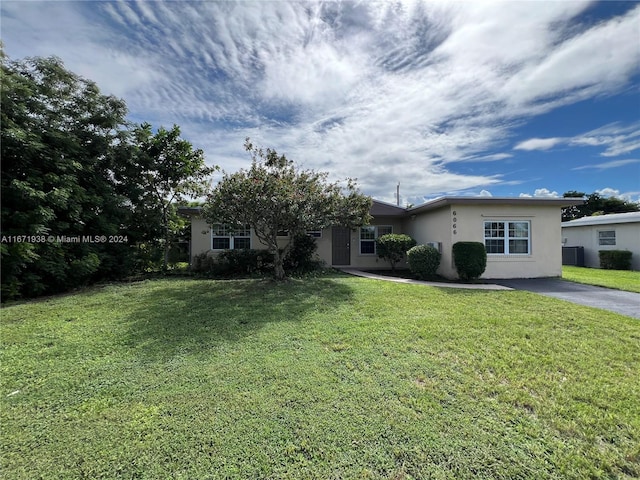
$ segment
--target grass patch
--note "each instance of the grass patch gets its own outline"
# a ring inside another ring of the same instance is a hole
[[[447,478],[544,479],[631,478],[640,476],[640,392],[636,375],[640,369],[640,323],[634,319],[520,291],[465,291],[369,280],[336,274],[332,277],[288,281],[285,285],[257,280],[224,281],[168,279],[113,286],[2,308],[0,369],[0,443],[4,479],[65,478],[279,478],[369,478],[376,479]]]
[[[574,282],[593,285],[639,293],[640,293],[640,271],[620,270],[609,270],[592,268],[569,266],[563,266],[562,278]]]

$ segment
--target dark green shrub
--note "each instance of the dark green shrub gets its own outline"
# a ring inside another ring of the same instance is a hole
[[[600,250],[599,253],[600,267],[604,269],[619,270],[631,270],[631,264],[632,252],[627,250]]]
[[[391,269],[394,270],[397,263],[403,259],[407,251],[416,245],[416,241],[408,235],[402,234],[388,234],[380,236],[376,240],[376,250],[378,257],[390,261]]]
[[[235,250],[225,250],[219,253],[216,262],[221,269],[219,273],[225,275],[238,275],[259,273],[263,273],[273,267],[273,255],[264,250],[248,249],[239,249]]]
[[[407,255],[407,259],[411,272],[415,274],[420,279],[426,279],[435,276],[441,260],[441,254],[436,248],[426,245],[417,245],[408,250]]]
[[[306,234],[302,234],[294,237],[292,246],[284,260],[284,269],[291,272],[305,273],[316,269],[319,267],[320,263],[314,259],[317,248],[316,239]]]
[[[479,278],[484,272],[486,268],[487,258],[486,250],[484,244],[479,242],[458,242],[453,245],[453,251],[454,263],[461,280],[471,280]]]
[[[264,273],[271,270],[273,266],[273,255],[264,250],[246,249],[240,249],[236,250],[224,250],[215,255],[205,253],[195,256],[191,269],[197,273],[215,276],[240,276],[249,274]]]
[[[206,253],[202,253],[195,256],[191,265],[191,269],[193,272],[203,274],[210,273],[214,270],[215,257]]]

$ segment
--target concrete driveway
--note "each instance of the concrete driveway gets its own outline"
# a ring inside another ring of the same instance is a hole
[[[522,279],[496,280],[495,283],[519,290],[529,291],[579,304],[603,309],[640,319],[640,293],[635,293],[576,283],[556,278],[541,278],[539,279]]]

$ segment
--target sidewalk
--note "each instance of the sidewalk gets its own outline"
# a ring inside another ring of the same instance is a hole
[[[416,280],[385,276],[363,271],[353,268],[340,268],[339,270],[352,275],[372,279],[388,281],[399,283],[412,284],[417,284],[437,287],[465,289],[486,290],[514,290],[511,288],[503,285],[491,284],[476,284],[456,283],[434,282]]]

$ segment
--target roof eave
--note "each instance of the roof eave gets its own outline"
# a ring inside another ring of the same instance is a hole
[[[587,200],[583,198],[566,197],[558,198],[506,197],[448,197],[440,197],[408,210],[408,213],[413,214],[436,209],[451,205],[493,205],[498,204],[503,205],[526,206],[551,206],[562,207],[582,205]]]

